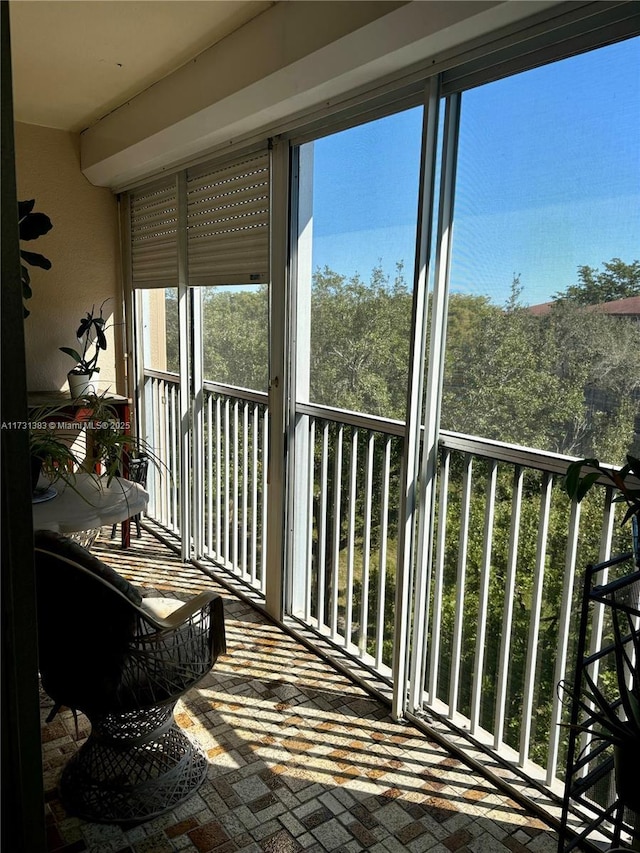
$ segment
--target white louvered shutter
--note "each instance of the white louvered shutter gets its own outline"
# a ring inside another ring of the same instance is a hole
[[[175,287],[178,282],[177,248],[178,244],[178,205],[176,179],[173,175],[169,180],[133,193],[130,198],[131,234],[131,255],[132,281],[134,287]]]
[[[202,166],[187,172],[187,233],[189,285],[259,284],[269,282],[269,205],[270,185],[269,152],[265,151],[222,167]]]

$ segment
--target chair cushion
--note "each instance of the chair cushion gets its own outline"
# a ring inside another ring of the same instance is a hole
[[[136,606],[140,606],[142,599],[140,592],[130,583],[109,566],[101,561],[85,548],[68,538],[54,532],[42,530],[35,533],[35,546],[46,550],[76,563],[108,583],[121,593]]]

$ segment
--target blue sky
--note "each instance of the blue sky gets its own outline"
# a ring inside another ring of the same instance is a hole
[[[542,302],[575,281],[578,265],[598,266],[616,256],[629,263],[640,256],[640,39],[634,39],[474,89],[463,95],[457,182],[451,290],[489,296],[497,303],[506,301],[514,273],[520,275],[525,304]],[[413,271],[421,123],[422,111],[418,108],[314,142],[314,223],[313,264],[350,275],[358,271],[365,281],[378,262],[392,276],[396,261],[403,261],[409,282]]]

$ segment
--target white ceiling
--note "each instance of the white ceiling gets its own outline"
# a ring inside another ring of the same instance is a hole
[[[17,121],[79,132],[184,64],[274,4],[271,0],[10,0],[10,18],[13,74],[14,116]]]

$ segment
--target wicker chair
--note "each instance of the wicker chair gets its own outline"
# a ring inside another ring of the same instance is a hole
[[[56,704],[49,720],[62,705],[85,712],[92,725],[90,737],[64,768],[60,783],[61,801],[69,813],[91,821],[129,823],[144,821],[176,806],[194,792],[206,775],[206,759],[201,749],[192,743],[174,721],[174,707],[179,697],[200,681],[210,671],[219,654],[225,651],[224,617],[221,597],[209,592],[200,593],[185,604],[170,599],[142,599],[136,588],[78,544],[50,532],[37,532],[35,549],[38,609],[39,662],[42,686]]]

